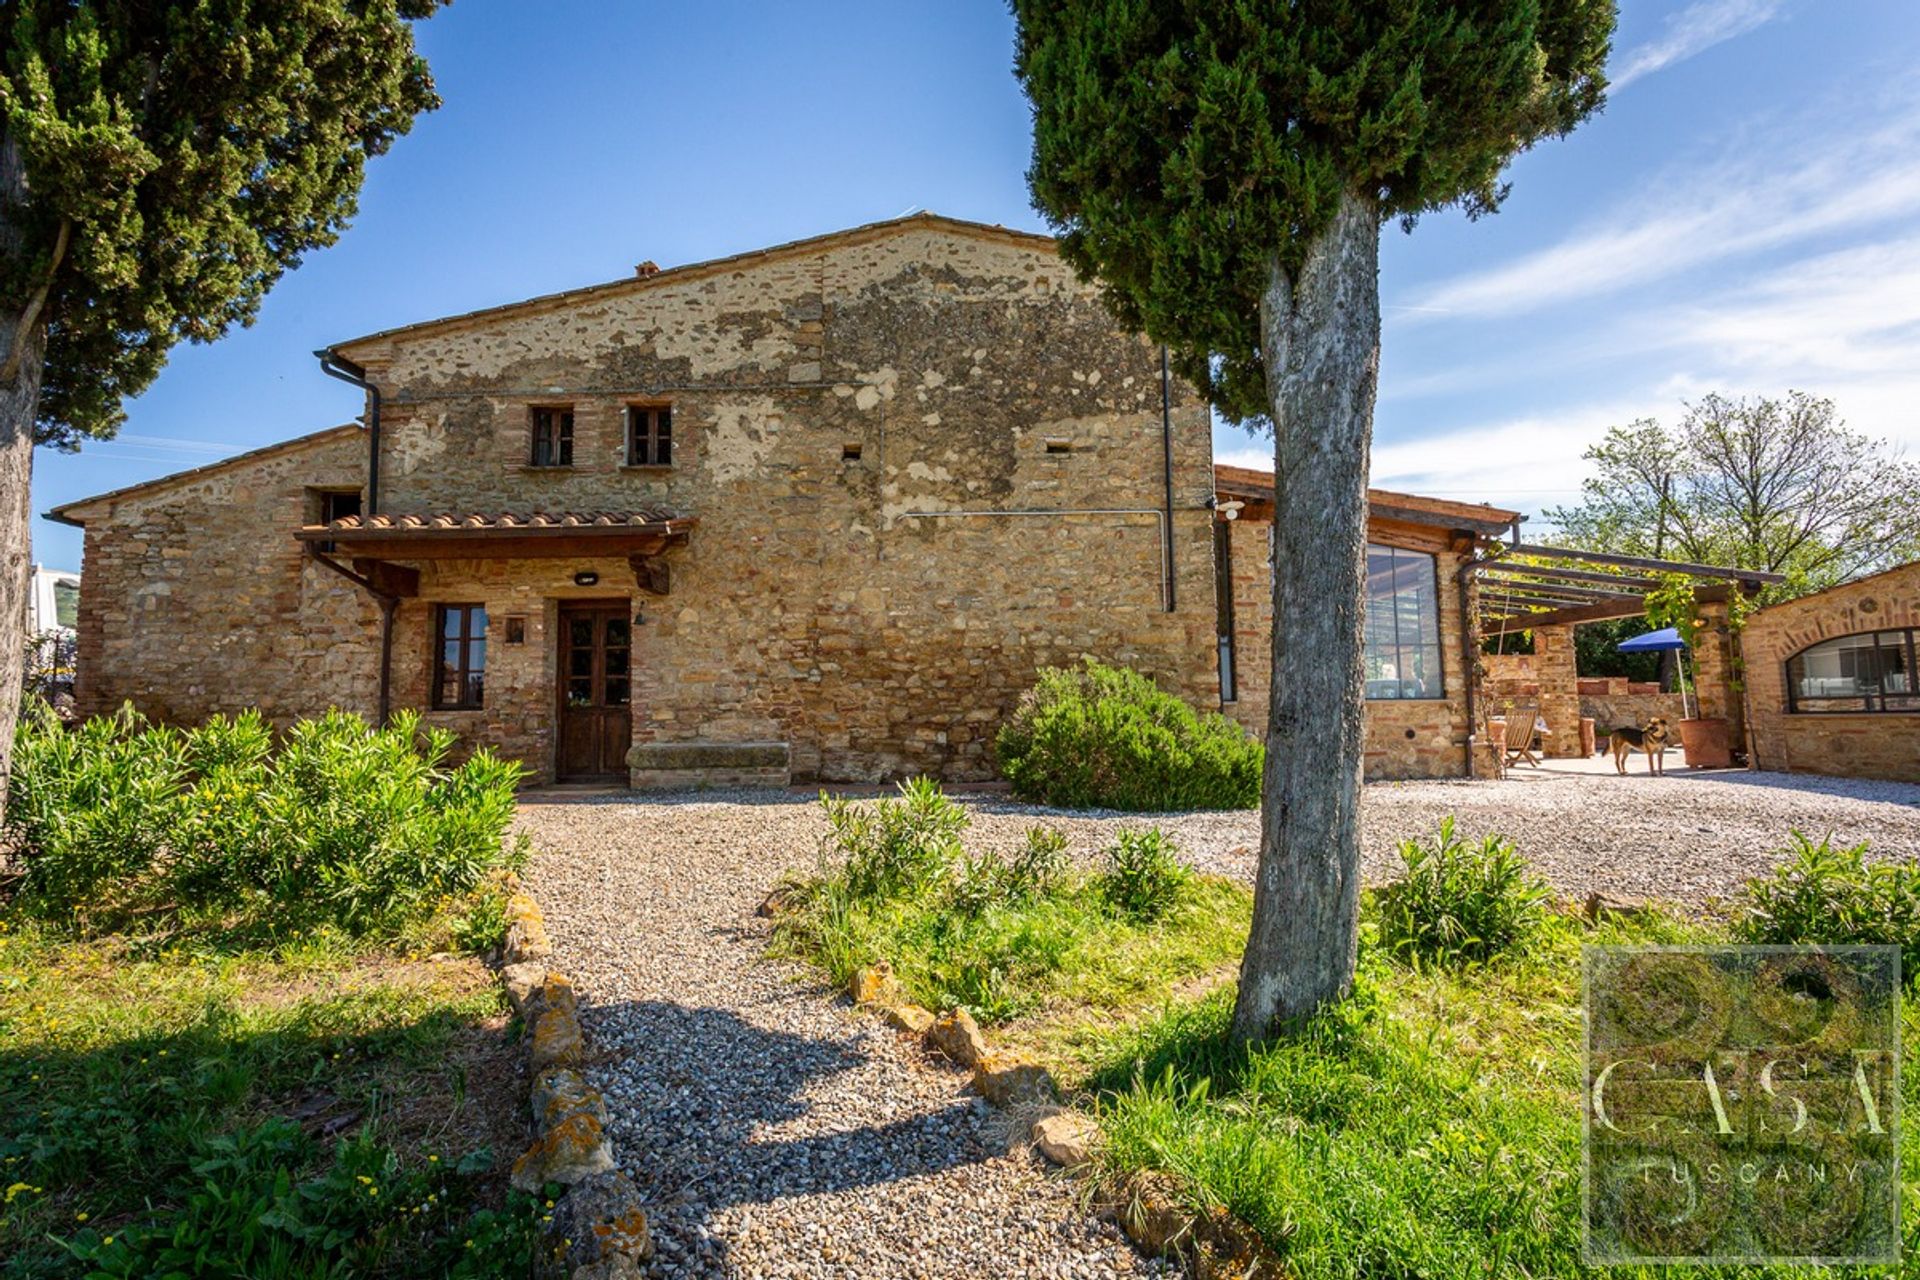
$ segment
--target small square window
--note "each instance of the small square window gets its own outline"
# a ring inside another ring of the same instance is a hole
[[[534,407],[530,412],[531,434],[530,464],[535,467],[571,467],[573,460],[573,439],[574,415],[571,407]]]
[[[627,428],[627,465],[665,467],[672,466],[672,411],[670,405],[629,405],[626,410]]]
[[[843,461],[853,462],[861,460],[863,450],[862,444],[855,442],[843,443],[842,457]]]

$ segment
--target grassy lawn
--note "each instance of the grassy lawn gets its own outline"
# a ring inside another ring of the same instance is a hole
[[[1101,1122],[1107,1136],[1100,1174],[1116,1183],[1143,1169],[1169,1173],[1195,1208],[1224,1207],[1251,1225],[1302,1280],[1655,1274],[1643,1268],[1584,1268],[1581,1256],[1582,943],[1708,943],[1732,940],[1724,926],[1654,916],[1593,922],[1546,908],[1510,847],[1464,845],[1414,859],[1408,890],[1366,896],[1356,994],[1295,1036],[1249,1051],[1226,1039],[1251,896],[1239,886],[1184,874],[1151,920],[1115,911],[1114,870],[1070,873],[1028,892],[969,890],[970,881],[1019,881],[1018,859],[996,872],[950,850],[935,857],[903,834],[957,839],[958,828],[899,820],[877,848],[922,872],[890,890],[862,872],[876,845],[843,839],[844,861],[793,895],[797,910],[780,931],[784,946],[843,980],[859,965],[890,960],[910,997],[933,1008],[966,1004],[989,1030],[989,1040],[1039,1057]],[[1902,1132],[1904,1248],[1920,1251],[1920,1143],[1910,1122]],[[1705,1269],[1705,1275],[1772,1277],[1831,1275],[1833,1271],[1784,1268]],[[1909,1008],[1902,1033],[1906,1053],[1920,1052],[1920,1018]],[[1505,941],[1482,963],[1463,959],[1494,936]],[[1908,1107],[1920,1093],[1911,1069],[1901,1083]],[[1848,901],[1844,882],[1822,898]]]
[[[503,1171],[525,1139],[517,1096],[517,1058],[497,985],[471,956],[409,957],[338,938],[310,937],[269,950],[227,954],[131,947],[122,940],[66,941],[17,924],[0,934],[0,1117],[0,1275],[142,1274],[164,1253],[148,1237],[183,1228],[182,1257],[209,1246],[193,1274],[329,1274],[328,1264],[363,1274],[411,1272],[427,1258],[475,1274],[515,1256],[524,1267],[532,1205],[506,1206]],[[278,1214],[284,1229],[246,1231],[243,1221]]]

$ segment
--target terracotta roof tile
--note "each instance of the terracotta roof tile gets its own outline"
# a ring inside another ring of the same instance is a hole
[[[692,524],[691,518],[658,508],[620,511],[551,512],[497,512],[383,513],[371,516],[356,514],[339,518],[324,526],[326,533],[391,532],[399,534],[453,530],[520,531],[542,529],[629,529]],[[322,526],[308,526],[317,531]]]

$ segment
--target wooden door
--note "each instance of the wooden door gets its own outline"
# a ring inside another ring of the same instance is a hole
[[[559,615],[559,727],[556,775],[562,781],[626,779],[626,756],[631,740],[631,623],[627,601],[570,601],[561,603]]]

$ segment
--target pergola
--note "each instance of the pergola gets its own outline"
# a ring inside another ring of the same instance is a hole
[[[1680,574],[1713,582],[1696,590],[1697,601],[1725,601],[1735,589],[1751,596],[1767,585],[1784,581],[1782,574],[1513,541],[1476,563],[1479,634],[1484,637],[1540,628],[1611,620],[1644,614],[1647,594],[1661,585],[1658,575]]]
[[[1741,712],[1733,698],[1731,634],[1724,621],[1736,592],[1751,596],[1783,576],[1760,571],[1521,542],[1516,538],[1496,545],[1471,563],[1476,630],[1479,639],[1528,631],[1534,634],[1530,689],[1549,728],[1547,755],[1582,755],[1579,694],[1572,632],[1576,625],[1644,615],[1648,597],[1671,574],[1704,581],[1692,592],[1704,626],[1693,658],[1702,716],[1727,717],[1733,730]],[[1502,660],[1490,654],[1481,661],[1490,666]],[[1476,693],[1470,689],[1470,719]]]

